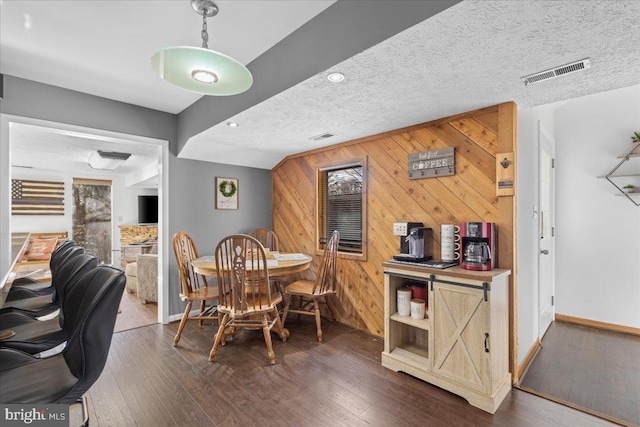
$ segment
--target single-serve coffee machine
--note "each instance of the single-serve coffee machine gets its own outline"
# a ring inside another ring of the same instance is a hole
[[[482,222],[468,222],[460,224],[460,235],[461,239],[460,252],[460,267],[471,270],[487,271],[497,267],[497,252],[496,227],[494,223]]]
[[[413,223],[394,223],[394,235],[400,236],[400,249],[401,253],[393,256],[394,259],[399,261],[420,262],[432,259],[433,255],[433,233],[432,228],[424,227],[422,223]]]

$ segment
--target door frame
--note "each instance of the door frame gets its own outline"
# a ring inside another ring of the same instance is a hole
[[[538,208],[539,212],[537,234],[537,257],[538,299],[538,339],[542,339],[548,327],[542,324],[543,319],[542,314],[544,310],[542,299],[543,291],[543,278],[541,272],[541,261],[543,256],[548,256],[551,270],[550,285],[550,291],[551,295],[555,300],[555,188],[555,151],[555,139],[544,127],[540,120],[538,122]],[[552,229],[550,245],[548,249],[550,255],[542,255],[543,250],[541,237],[544,217],[543,213],[542,194],[542,177],[541,173],[542,163],[543,138],[549,141],[552,150],[551,155],[552,161],[552,165],[550,169],[551,178],[550,203],[550,225]],[[555,304],[551,304],[551,321],[549,325],[555,320]]]
[[[125,139],[135,142],[159,146],[158,155],[158,176],[159,180],[158,191],[159,200],[158,225],[159,236],[158,241],[158,322],[165,324],[169,322],[169,276],[168,272],[170,243],[169,245],[169,184],[168,177],[169,155],[169,141],[161,139],[141,136],[38,119],[8,114],[0,114],[0,178],[0,182],[8,183],[11,177],[10,127],[12,123],[24,124],[45,127],[65,131],[95,135],[105,138]],[[12,261],[11,256],[10,220],[11,214],[11,195],[10,186],[2,184],[0,188],[0,272],[8,271]]]

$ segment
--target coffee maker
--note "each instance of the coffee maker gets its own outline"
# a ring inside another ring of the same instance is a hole
[[[393,256],[394,259],[399,261],[420,262],[432,259],[433,255],[433,232],[431,228],[423,227],[423,223],[394,223],[394,235],[400,235],[400,247],[401,253]]]
[[[399,236],[400,240],[400,254],[409,254],[409,242],[406,238],[410,233],[411,229],[418,227],[423,227],[423,222],[397,222],[393,224],[393,236]]]
[[[487,271],[497,267],[497,252],[496,227],[494,223],[482,222],[468,222],[460,224],[460,235],[461,239],[460,252],[460,267],[471,270]]]

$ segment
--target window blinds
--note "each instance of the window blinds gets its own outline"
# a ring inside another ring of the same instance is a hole
[[[345,252],[355,252],[360,253],[362,249],[362,194],[363,172],[362,166],[350,166],[323,172],[323,185],[325,225],[322,243],[326,242],[334,230],[338,230],[340,234],[340,241],[339,250]]]

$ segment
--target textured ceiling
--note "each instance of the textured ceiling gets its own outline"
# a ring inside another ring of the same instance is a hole
[[[229,119],[240,124],[236,129],[221,123],[191,138],[178,156],[269,169],[287,155],[407,126],[466,111],[508,101],[515,101],[520,108],[532,107],[640,83],[640,33],[631,30],[630,17],[640,15],[640,1],[531,1],[478,0],[462,2],[419,24]],[[521,77],[588,57],[591,59],[591,69],[524,87]],[[331,70],[345,73],[346,81],[337,84],[328,82],[326,76]],[[336,133],[335,137],[317,143],[308,139],[325,132]]]
[[[612,1],[466,0],[304,81],[193,136],[180,152],[178,157],[270,169],[287,155],[374,134],[506,101],[515,101],[521,109],[550,103],[640,83],[640,33],[632,29],[633,17],[640,16],[640,1],[628,0]],[[169,44],[199,45],[199,17],[182,1],[63,2],[3,1],[2,5],[0,72],[175,113],[199,97],[158,80],[149,67],[150,52]],[[222,12],[210,22],[211,46],[247,62],[330,5],[329,1],[218,1]],[[592,69],[525,87],[521,80],[523,76],[589,57]],[[55,144],[37,145],[42,157],[52,159],[59,151],[70,161],[77,142],[58,134]],[[329,83],[325,77],[330,70],[344,73],[347,80],[338,84]],[[17,147],[12,163],[35,161],[26,157],[29,148]],[[327,132],[337,136],[316,143],[308,138]],[[43,135],[31,137],[26,129],[21,137],[27,147]],[[227,120],[241,124],[237,129],[224,125]],[[24,28],[28,21],[18,5],[30,14],[29,28]],[[128,79],[143,73],[142,81],[132,82]],[[354,3],[361,8],[369,7],[364,0]],[[240,31],[247,37],[227,37]]]

